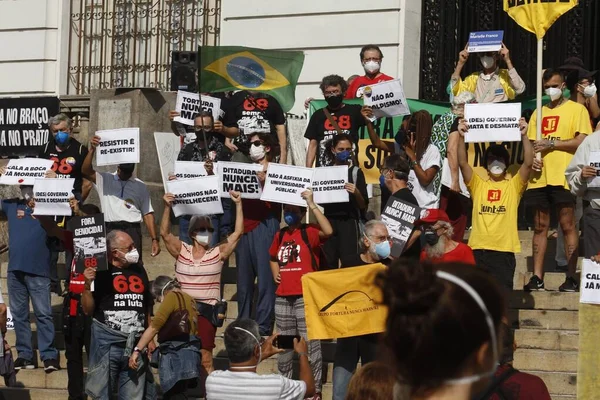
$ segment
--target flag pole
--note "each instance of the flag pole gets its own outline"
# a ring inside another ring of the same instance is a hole
[[[537,40],[537,66],[536,70],[537,76],[537,85],[536,108],[536,140],[541,140],[542,110],[542,94],[543,90],[542,79],[543,57],[543,38]],[[541,152],[536,153],[536,158],[541,161]]]

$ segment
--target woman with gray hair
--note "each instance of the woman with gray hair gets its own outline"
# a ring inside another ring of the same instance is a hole
[[[183,292],[178,281],[167,276],[158,276],[151,284],[151,292],[154,299],[161,303],[150,324],[141,337],[129,359],[129,367],[134,370],[138,370],[139,362],[139,355],[154,338],[158,333],[159,341],[159,347],[153,356],[158,358],[158,366],[161,388],[163,392],[163,399],[187,399],[185,392],[189,386],[193,386],[201,371],[200,340],[195,336],[197,332],[196,325],[198,315],[195,300],[189,295]],[[180,323],[180,319],[187,318],[187,324],[184,324],[189,332],[179,329],[173,332],[171,318]],[[166,338],[161,340],[161,335]]]

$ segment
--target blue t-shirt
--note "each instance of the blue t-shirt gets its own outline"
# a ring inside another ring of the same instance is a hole
[[[2,200],[2,210],[7,216],[8,222],[9,244],[9,260],[8,271],[20,271],[39,276],[49,277],[50,259],[50,253],[47,243],[47,237],[46,232],[41,225],[39,221],[32,216],[32,209],[26,206],[23,201],[15,200]]]

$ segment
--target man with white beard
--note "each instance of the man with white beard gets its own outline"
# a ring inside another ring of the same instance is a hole
[[[466,244],[452,240],[453,228],[449,218],[445,211],[438,209],[429,209],[425,210],[420,220],[415,224],[421,228],[421,241],[422,249],[420,257],[421,262],[426,260],[434,263],[449,262],[457,262],[476,265],[472,249]]]

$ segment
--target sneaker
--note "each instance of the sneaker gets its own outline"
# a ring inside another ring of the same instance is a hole
[[[575,292],[579,291],[579,284],[574,277],[566,277],[565,282],[559,287],[559,291],[562,292]]]
[[[55,359],[51,359],[49,360],[45,360],[44,363],[44,369],[46,373],[50,373],[56,371],[58,371],[60,368],[58,361]]]
[[[545,290],[544,284],[543,280],[538,277],[537,275],[533,275],[530,279],[528,285],[527,283],[524,287],[524,291],[529,291],[527,292],[534,291],[541,291]]]
[[[14,368],[15,370],[28,369],[35,369],[36,367],[34,363],[30,360],[29,360],[22,358],[17,358],[14,363]]]

